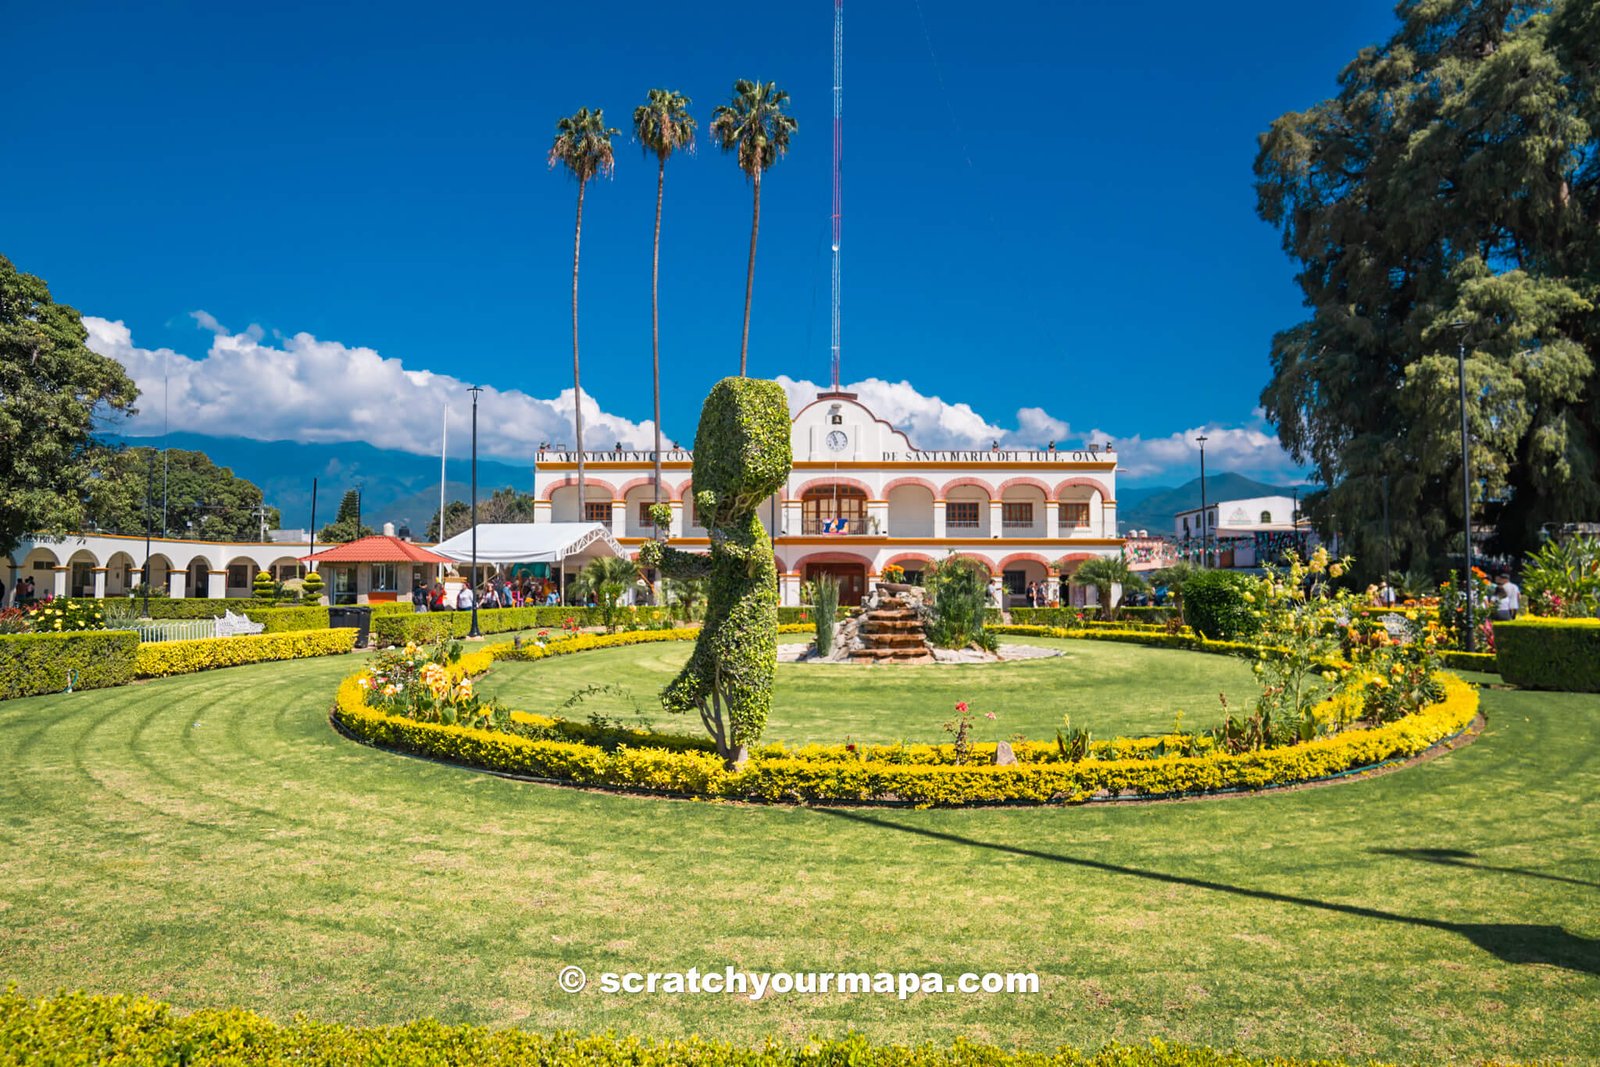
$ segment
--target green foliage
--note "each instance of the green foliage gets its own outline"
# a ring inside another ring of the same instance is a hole
[[[159,677],[267,661],[287,660],[344,653],[352,651],[357,631],[346,628],[259,634],[139,644],[136,655],[136,672],[139,677]]]
[[[450,611],[415,613],[403,611],[385,612],[386,605],[373,605],[372,635],[379,646],[403,645],[407,643],[430,644],[446,637],[464,638],[470,629],[471,611]],[[604,625],[603,609],[566,606],[536,606],[519,608],[491,608],[478,610],[480,633],[489,634],[561,627],[570,620],[579,627]],[[624,627],[660,624],[668,619],[668,610],[661,607],[625,607],[616,609],[615,619]]]
[[[97,630],[106,629],[107,612],[104,602],[91,598],[62,598],[34,604],[24,610],[24,619],[29,630],[40,633]]]
[[[1493,624],[1498,670],[1505,681],[1523,688],[1577,692],[1600,692],[1600,619],[1551,619],[1522,618],[1512,621],[1498,621]]]
[[[99,996],[78,992],[32,1001],[9,989],[0,993],[0,1059],[16,1063],[56,1062],[63,1050],[93,1049],[95,1062],[144,1067],[181,1063],[248,1063],[262,1067],[329,1067],[359,1064],[473,1064],[479,1067],[519,1067],[536,1064],[583,1064],[589,1067],[808,1067],[846,1063],[852,1067],[1181,1067],[1341,1067],[1345,1060],[1248,1057],[1194,1046],[1155,1041],[1144,1044],[1111,1044],[1092,1054],[1064,1047],[1048,1053],[1017,1052],[960,1039],[950,1046],[876,1045],[860,1034],[797,1045],[774,1042],[742,1044],[695,1037],[672,1039],[580,1035],[569,1031],[546,1035],[518,1028],[493,1029],[472,1025],[446,1025],[432,1019],[385,1027],[316,1022],[300,1017],[281,1023],[243,1009],[205,1008],[185,1014],[145,997]],[[873,992],[896,994],[898,975],[871,974]]]
[[[832,653],[836,618],[839,605],[839,583],[832,575],[824,575],[816,581],[815,601],[813,605],[813,615],[815,627],[815,649],[818,656],[826,656]]]
[[[1508,501],[1482,518],[1496,526],[1498,549],[1515,554],[1534,542],[1541,523],[1593,514],[1600,505],[1600,424],[1595,356],[1600,347],[1600,189],[1592,163],[1600,143],[1592,0],[1515,4],[1478,2],[1399,4],[1400,27],[1388,42],[1360,52],[1340,74],[1337,96],[1277,119],[1262,137],[1256,165],[1259,214],[1280,231],[1310,316],[1275,336],[1263,406],[1291,455],[1316,466],[1317,480],[1333,487],[1307,501],[1318,526],[1327,531],[1334,515],[1353,552],[1372,562],[1383,558],[1385,479],[1398,560],[1421,563],[1444,554],[1461,523],[1457,351],[1465,343],[1474,497]]]
[[[705,603],[709,588],[708,580],[701,578],[670,579],[665,580],[665,594],[668,604],[678,619],[687,622],[692,621],[698,617]]]
[[[75,690],[123,685],[133,680],[139,637],[130,631],[82,631],[71,633],[0,634],[0,700],[66,690],[69,686]]]
[[[495,489],[487,498],[480,499],[478,505],[478,520],[480,524],[501,523],[524,523],[533,521],[535,510],[535,499],[532,495],[508,486]],[[445,532],[440,536],[438,513],[431,516],[426,533],[426,540],[437,542],[469,530],[472,524],[472,511],[469,503],[453,499],[445,507]]]
[[[792,464],[790,426],[786,393],[776,381],[725,377],[714,386],[702,409],[694,447],[693,479],[702,522],[710,531],[711,549],[709,557],[675,550],[658,541],[646,542],[640,550],[639,565],[659,568],[667,578],[710,578],[706,618],[693,654],[683,671],[663,692],[663,704],[670,713],[696,710],[730,766],[742,762],[750,744],[760,739],[769,711],[775,670],[778,596],[776,566],[769,537],[759,521],[757,507],[784,484]]]
[[[78,311],[54,301],[44,280],[18,271],[10,260],[0,254],[0,456],[0,551],[10,551],[25,533],[61,533],[80,528],[89,514],[82,503],[83,487],[92,481],[100,451],[91,439],[98,419],[131,413],[138,388],[118,361],[91,351]]]
[[[620,557],[597,557],[589,562],[576,577],[573,586],[575,592],[581,597],[594,596],[604,626],[608,632],[615,629],[621,599],[640,578],[639,565],[632,560]]]
[[[970,557],[954,554],[929,566],[924,574],[924,585],[931,599],[932,618],[925,630],[931,644],[939,648],[960,649],[976,644],[986,648],[997,643],[985,630],[990,586],[990,573],[986,564]]]
[[[252,583],[252,591],[257,598],[268,599],[276,599],[281,591],[281,586],[268,571],[260,571],[255,576]]]
[[[343,496],[334,522],[322,528],[317,535],[319,541],[330,544],[345,543],[364,537],[373,535],[374,530],[360,522],[361,503],[360,490],[350,488]]]
[[[309,571],[303,580],[302,589],[305,597],[315,604],[324,593],[325,581],[317,571]]]
[[[1130,570],[1124,553],[1114,557],[1095,557],[1081,562],[1071,577],[1071,584],[1079,586],[1092,586],[1096,588],[1107,619],[1113,621],[1117,618],[1118,606],[1122,597],[1129,591],[1137,591],[1146,588],[1146,583],[1142,576]]]
[[[103,531],[142,536],[148,519],[155,534],[212,541],[260,541],[261,520],[257,510],[265,500],[259,486],[235,475],[230,468],[217,466],[204,452],[187,450],[126,447],[101,453],[95,475],[88,483],[86,513]],[[268,530],[279,526],[279,510],[269,507],[265,513]],[[162,512],[163,490],[167,508]]]
[[[1525,607],[1537,615],[1580,618],[1600,616],[1600,538],[1580,536],[1561,541],[1551,541],[1530,554],[1523,567],[1522,584]]]
[[[1185,580],[1183,614],[1184,620],[1193,630],[1207,638],[1231,640],[1250,638],[1259,626],[1245,597],[1252,584],[1250,578],[1242,574],[1220,570],[1199,570]]]

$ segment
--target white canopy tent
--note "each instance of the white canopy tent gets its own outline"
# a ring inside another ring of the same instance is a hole
[[[608,556],[626,557],[627,553],[605,525],[598,523],[498,523],[477,525],[476,557],[479,564],[550,563],[566,566],[570,561],[579,568],[591,559]],[[459,562],[470,562],[473,558],[473,530],[470,528],[434,546],[434,552]]]
[[[608,556],[626,558],[628,554],[606,525],[598,523],[500,523],[478,525],[476,558],[479,565],[494,564],[503,567],[520,563],[546,563],[559,575],[559,588],[566,590],[568,569],[579,570],[592,559]],[[468,529],[434,546],[435,553],[462,563],[470,563],[473,558],[473,528]]]

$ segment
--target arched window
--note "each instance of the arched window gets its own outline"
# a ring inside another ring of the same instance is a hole
[[[807,490],[802,497],[802,534],[807,535],[834,533],[860,534],[866,532],[866,493],[859,488],[845,485],[830,485]]]
[[[1273,522],[1270,510],[1263,510],[1260,514],[1260,522],[1263,524],[1270,524]]]

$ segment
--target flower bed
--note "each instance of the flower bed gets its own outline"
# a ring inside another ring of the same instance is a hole
[[[136,672],[139,677],[159,677],[259,662],[305,658],[351,652],[357,631],[346,629],[309,630],[146,644],[137,646]]]
[[[446,611],[386,617],[374,617],[372,628],[377,645],[384,647],[431,643],[447,637],[466,637],[471,627],[472,611]],[[493,634],[571,625],[581,627],[604,625],[600,609],[556,606],[551,607],[495,608],[480,609],[477,613],[480,634]],[[658,607],[618,608],[617,617],[623,624],[647,625],[664,624],[669,622],[666,609]]]
[[[1512,621],[1500,621],[1493,624],[1497,662],[1503,679],[1519,687],[1574,692],[1600,692],[1600,618],[1523,618]]]
[[[962,764],[951,746],[807,746],[793,751],[777,745],[757,746],[742,769],[730,772],[703,739],[579,725],[550,717],[510,711],[507,730],[420,720],[369,705],[365,672],[345,679],[338,692],[332,719],[350,735],[375,745],[497,772],[583,786],[716,798],[792,803],[898,803],[922,807],[1009,803],[1063,804],[1115,797],[1157,797],[1269,788],[1330,777],[1416,754],[1466,729],[1479,711],[1476,690],[1451,676],[1442,676],[1444,699],[1395,721],[1286,746],[1231,752],[1190,738],[1119,739],[1072,758],[1064,747],[1025,743],[1016,765],[974,762],[994,750],[972,751]],[[499,658],[533,659],[651,641],[688,640],[695,631],[679,630],[576,636],[539,645],[495,645],[461,657],[450,669],[457,678],[479,674]]]

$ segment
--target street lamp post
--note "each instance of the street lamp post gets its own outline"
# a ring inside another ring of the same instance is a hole
[[[142,575],[143,595],[143,616],[149,618],[150,578],[150,569],[152,550],[153,505],[152,498],[154,466],[154,450],[149,453],[147,465],[146,522],[146,553]]]
[[[1390,482],[1388,474],[1383,474],[1382,479],[1382,526],[1384,569],[1383,574],[1383,583],[1386,587],[1392,568],[1389,508]]]
[[[1458,332],[1458,383],[1463,495],[1464,558],[1462,587],[1465,595],[1466,624],[1465,645],[1469,653],[1475,651],[1475,627],[1472,578],[1473,560],[1471,512],[1471,482],[1469,444],[1469,430],[1465,373],[1465,341],[1468,322],[1456,321],[1449,325]]]
[[[472,524],[470,581],[472,612],[469,637],[474,638],[480,637],[478,614],[477,548],[477,422],[478,398],[482,391],[482,387],[474,386],[468,390],[472,395],[471,458],[471,518]]]
[[[1200,516],[1201,526],[1201,567],[1209,567],[1209,545],[1210,529],[1206,482],[1205,457],[1204,445],[1209,438],[1203,434],[1196,438],[1200,452],[1200,468],[1201,512]]]

